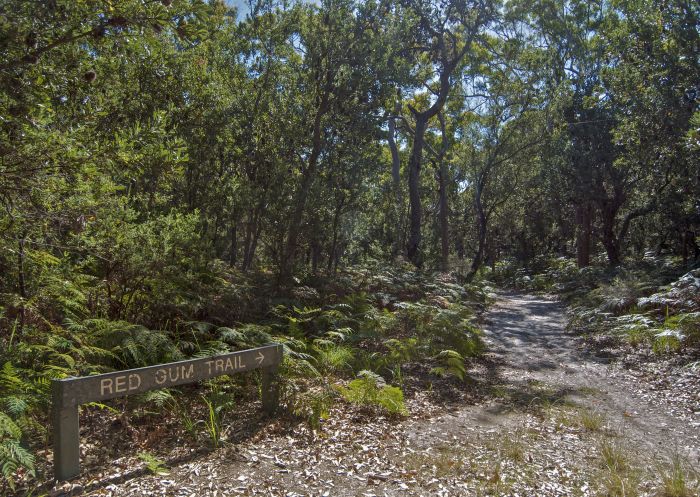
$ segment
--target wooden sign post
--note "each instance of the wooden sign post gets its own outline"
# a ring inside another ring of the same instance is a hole
[[[282,345],[270,345],[262,347],[214,356],[91,376],[52,380],[52,404],[54,447],[54,460],[55,478],[60,481],[70,479],[80,474],[79,429],[78,407],[84,403],[104,400],[143,392],[156,389],[173,387],[223,375],[246,372],[255,369],[263,369],[262,394],[262,402],[264,410],[269,413],[274,413],[278,400],[277,370],[282,360]]]

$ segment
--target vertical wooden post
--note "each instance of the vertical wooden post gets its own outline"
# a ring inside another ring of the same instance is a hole
[[[261,399],[263,409],[266,414],[271,415],[275,413],[278,407],[279,399],[279,384],[278,365],[262,369]]]
[[[80,469],[79,426],[78,405],[64,405],[64,383],[57,380],[52,380],[52,418],[54,438],[53,442],[54,454],[55,479],[59,481],[68,480],[79,475]]]

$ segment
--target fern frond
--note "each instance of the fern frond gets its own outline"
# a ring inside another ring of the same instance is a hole
[[[6,414],[4,412],[0,412],[0,440],[8,437],[15,438],[19,439],[22,435],[22,431],[15,421]]]
[[[1,399],[1,403],[4,407],[5,411],[11,415],[15,418],[17,418],[24,414],[28,409],[29,406],[26,399],[16,396],[8,396]]]
[[[9,393],[26,391],[26,385],[15,366],[9,362],[4,363],[2,369],[0,369],[0,386]]]
[[[228,344],[236,345],[245,341],[245,338],[244,334],[237,330],[230,328],[226,327],[222,327],[217,329],[217,333],[220,340]]]

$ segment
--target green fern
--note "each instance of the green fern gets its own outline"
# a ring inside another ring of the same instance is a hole
[[[371,371],[363,371],[358,374],[358,378],[350,382],[347,387],[337,387],[341,394],[345,399],[354,404],[379,406],[389,413],[397,415],[407,415],[407,412],[404,401],[403,392],[400,388],[387,385],[385,381],[382,377]]]
[[[17,370],[10,361],[4,363],[2,368],[0,371],[0,387],[1,385],[6,392],[15,392],[24,390],[25,382],[21,379]]]
[[[29,407],[29,404],[26,399],[18,396],[11,395],[0,399],[0,404],[7,413],[15,418],[22,416],[26,413]]]
[[[21,445],[20,440],[22,436],[22,431],[19,425],[5,413],[0,412],[0,472],[7,483],[14,491],[15,487],[15,476],[18,470],[22,469],[32,476],[35,476],[34,460],[34,456],[25,448]]]
[[[0,411],[0,438],[19,438],[22,436],[22,432],[19,426],[15,422],[15,421],[6,414]]]
[[[175,403],[175,399],[171,390],[167,389],[158,389],[143,393],[138,397],[141,402],[153,404],[158,408],[162,408],[168,406],[173,406]]]
[[[158,458],[152,454],[148,452],[139,452],[138,456],[144,463],[147,469],[150,473],[155,475],[164,476],[169,474],[165,465],[164,461]]]
[[[466,370],[463,357],[459,352],[452,350],[443,350],[434,358],[438,363],[439,365],[431,369],[431,373],[441,376],[446,376],[453,375],[461,380],[465,380]]]

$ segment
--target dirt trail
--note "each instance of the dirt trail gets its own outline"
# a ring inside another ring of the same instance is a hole
[[[601,485],[636,485],[642,495],[652,495],[654,475],[647,474],[645,469],[658,467],[676,453],[691,466],[700,467],[700,431],[697,417],[671,415],[671,407],[655,402],[654,398],[640,394],[604,360],[582,353],[578,339],[566,331],[564,309],[559,303],[546,298],[505,293],[486,316],[484,335],[490,349],[486,361],[471,369],[472,387],[488,393],[480,405],[458,406],[450,412],[431,417],[420,416],[420,412],[399,423],[381,418],[366,424],[329,420],[317,436],[269,434],[172,468],[169,476],[140,477],[121,484],[94,488],[92,495],[219,495],[440,496],[500,495],[526,496],[601,495]],[[626,460],[620,473],[605,466],[602,455],[612,452]]]
[[[659,403],[654,399],[640,395],[614,367],[610,367],[607,359],[584,353],[581,349],[579,339],[566,331],[565,311],[561,304],[546,298],[511,294],[503,296],[499,303],[489,314],[485,328],[490,351],[496,355],[501,366],[500,375],[515,391],[528,392],[528,384],[539,381],[545,383],[570,399],[601,412],[613,426],[630,441],[635,442],[641,450],[676,452],[700,464],[700,418],[685,416],[681,419],[670,411],[669,406]]]

